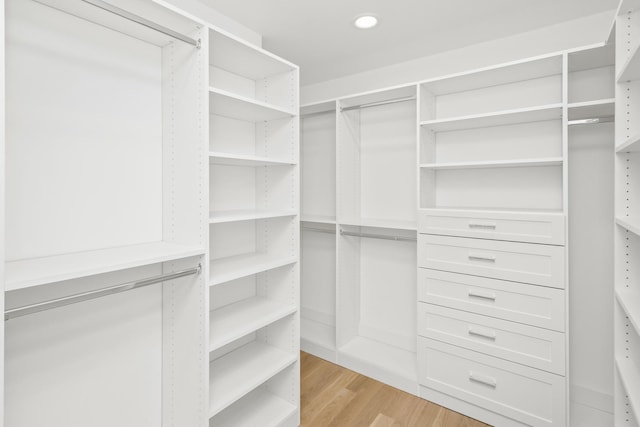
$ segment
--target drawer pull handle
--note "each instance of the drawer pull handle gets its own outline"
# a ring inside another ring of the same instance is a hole
[[[495,230],[497,226],[497,224],[496,223],[482,222],[468,222],[468,227],[472,229],[486,229]]]
[[[486,385],[490,387],[495,388],[497,387],[497,380],[494,378],[485,375],[477,374],[472,371],[469,371],[469,380],[473,382],[475,382]]]
[[[470,290],[468,290],[468,295],[469,297],[483,299],[492,301],[496,302],[496,295],[492,293],[491,294],[487,293],[487,294],[481,292]]]
[[[492,255],[485,255],[474,253],[469,253],[468,255],[468,259],[472,261],[479,261],[490,262],[494,263],[496,261],[496,257]]]
[[[469,326],[468,330],[468,334],[471,335],[489,339],[492,340],[496,340],[497,336],[495,332],[491,331],[492,332],[484,332],[471,326]]]

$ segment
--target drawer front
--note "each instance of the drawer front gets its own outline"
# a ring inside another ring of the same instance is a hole
[[[419,362],[419,382],[425,386],[529,425],[534,426],[565,426],[566,415],[565,377],[538,370],[425,338],[419,338],[418,358]]]
[[[466,348],[511,361],[561,375],[565,374],[565,337],[563,333],[479,315],[451,309],[420,302],[418,310],[418,335]]]
[[[448,235],[453,236],[490,239],[534,243],[563,245],[565,241],[564,215],[558,214],[506,213],[494,213],[477,211],[443,210],[439,209],[435,210],[428,209],[419,211],[419,232],[426,234]]]
[[[418,300],[420,301],[470,312],[554,330],[561,332],[565,331],[565,294],[564,290],[472,276],[439,271],[420,268],[418,272]]]
[[[419,234],[418,239],[418,263],[420,267],[439,270],[540,285],[564,289],[564,247],[475,239]]]

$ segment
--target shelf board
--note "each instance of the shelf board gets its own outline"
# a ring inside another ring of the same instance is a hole
[[[472,207],[474,208],[458,207],[437,207],[435,208],[421,208],[422,211],[442,212],[451,213],[459,212],[470,213],[475,212],[485,214],[526,214],[563,216],[564,212],[560,210],[546,209],[524,209],[488,207],[484,208],[480,208]]]
[[[225,306],[210,313],[210,330],[209,351],[213,351],[222,347],[238,339],[294,313],[298,310],[295,305],[286,304],[262,297],[255,297]]]
[[[488,127],[508,125],[522,123],[553,120],[561,119],[562,115],[562,103],[518,109],[507,110],[489,113],[424,121],[420,122],[421,126],[429,129],[435,132],[443,132]]]
[[[209,385],[210,407],[209,417],[213,417],[297,361],[297,354],[288,353],[284,351],[257,341],[253,341],[211,362],[209,372]]]
[[[425,169],[440,170],[472,169],[489,168],[503,168],[526,167],[530,167],[553,166],[562,165],[563,161],[562,157],[555,157],[551,158],[529,159],[515,160],[493,161],[463,162],[441,163],[431,163],[421,164],[420,167]]]
[[[383,370],[410,381],[417,381],[416,353],[412,352],[367,338],[359,336],[354,338],[345,345],[338,349],[339,357],[345,355],[363,361],[368,364],[375,366]]]
[[[213,114],[235,119],[252,122],[267,121],[296,116],[297,112],[246,97],[221,89],[209,87],[209,96],[210,114]]]
[[[616,298],[618,302],[623,309],[636,331],[637,334],[640,335],[640,295],[636,292],[624,289],[617,289],[615,292]]]
[[[621,83],[640,79],[640,43],[637,43],[633,48],[629,56],[622,65],[618,74],[617,73],[616,82]]]
[[[640,222],[636,218],[626,217],[616,217],[615,221],[617,225],[618,225],[628,230],[638,236],[640,236]]]
[[[301,222],[305,222],[323,224],[336,224],[336,220],[335,216],[312,215],[307,215],[303,214],[301,218]]]
[[[292,210],[230,210],[226,211],[211,211],[209,217],[209,224],[215,224],[251,220],[268,219],[297,216],[297,212]]]
[[[11,291],[58,282],[148,265],[180,259],[204,254],[203,248],[175,244],[164,242],[149,243],[65,254],[45,257],[12,261],[5,263],[5,291]]]
[[[391,220],[387,219],[360,218],[362,219],[347,219],[338,221],[339,225],[364,227],[381,228],[399,230],[417,231],[417,225],[416,221]]]
[[[615,361],[616,367],[618,371],[620,379],[627,395],[633,412],[636,417],[640,416],[640,373],[631,360],[620,357],[617,357]]]
[[[211,261],[210,268],[210,286],[218,285],[233,280],[245,277],[295,263],[299,260],[294,256],[281,256],[279,257],[263,253],[249,253],[215,260]]]
[[[250,427],[254,426],[267,427],[277,427],[281,426],[283,422],[294,415],[297,410],[296,406],[279,397],[261,388],[252,392],[213,418],[213,425],[217,427]]]
[[[216,152],[210,152],[209,154],[210,164],[253,167],[268,166],[289,166],[294,165],[297,163],[284,159],[276,159],[265,157],[250,155],[235,154]]]
[[[616,147],[616,152],[620,153],[621,152],[635,152],[640,151],[640,134],[636,134],[626,140],[617,146]]]
[[[580,120],[594,118],[610,117],[614,115],[615,105],[615,98],[606,98],[608,99],[603,99],[584,102],[572,103],[568,104],[568,120]]]

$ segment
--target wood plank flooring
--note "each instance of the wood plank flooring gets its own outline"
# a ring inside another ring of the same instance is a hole
[[[374,380],[301,351],[301,427],[458,427],[488,427],[488,425],[472,419]]]

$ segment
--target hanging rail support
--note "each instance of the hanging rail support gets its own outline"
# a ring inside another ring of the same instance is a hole
[[[416,96],[408,96],[410,97],[405,97],[392,99],[388,100],[369,103],[358,105],[343,107],[340,108],[340,112],[353,110],[358,109],[375,107],[390,104],[412,101],[416,100]]]
[[[84,2],[91,5],[126,19],[137,23],[141,25],[192,45],[199,49],[201,48],[201,40],[192,38],[182,34],[142,17],[101,0],[81,0]]]
[[[109,287],[100,289],[71,295],[42,302],[32,304],[11,309],[5,311],[5,321],[15,318],[68,305],[86,301],[131,290],[148,286],[162,282],[193,275],[199,275],[202,269],[201,263],[196,267],[132,282],[116,285]]]
[[[403,236],[385,235],[379,234],[361,233],[351,232],[345,231],[341,229],[339,234],[346,236],[351,236],[367,238],[371,238],[387,240],[400,241],[406,241],[413,242],[417,241],[417,238]]]

